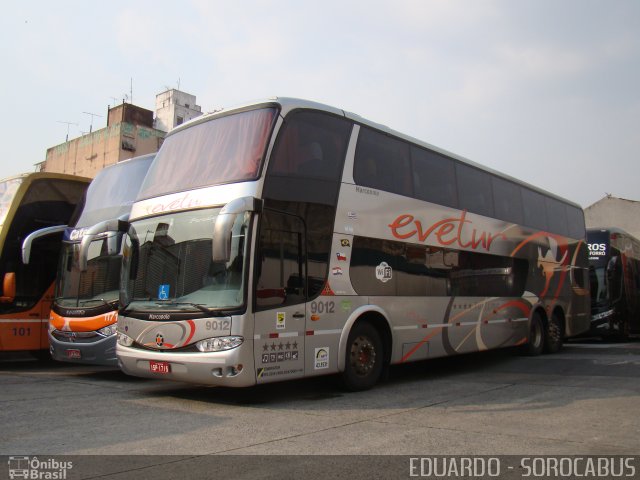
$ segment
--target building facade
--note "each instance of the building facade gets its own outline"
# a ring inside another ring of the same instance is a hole
[[[173,128],[187,121],[202,115],[202,111],[200,106],[196,105],[196,96],[174,89],[171,89],[156,95],[156,113],[155,128],[168,132]]]
[[[585,209],[585,220],[587,228],[608,227],[617,227],[622,229],[637,238],[640,238],[640,202],[626,199],[619,198],[608,195]]]
[[[45,162],[38,164],[41,171],[71,174],[93,178],[102,168],[124,160],[158,151],[167,132],[181,123],[202,114],[200,106],[195,105],[196,96],[176,90],[169,90],[156,96],[156,105],[160,107],[154,115],[153,111],[134,105],[126,103],[108,109],[106,128],[100,129],[47,149]]]
[[[45,162],[41,166],[41,171],[73,174],[92,178],[103,168],[123,160],[158,151],[166,132],[153,128],[153,112],[131,104],[125,103],[109,109],[107,127],[47,149]]]

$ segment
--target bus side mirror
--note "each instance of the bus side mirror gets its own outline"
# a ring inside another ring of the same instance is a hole
[[[8,272],[4,274],[3,285],[3,294],[0,298],[0,303],[11,303],[14,301],[16,294],[16,281],[14,272]]]
[[[100,238],[107,238],[107,254],[111,256],[119,253],[123,235],[129,229],[128,214],[117,219],[113,219],[101,222],[85,230],[81,240],[78,261],[80,271],[86,272],[88,264],[88,255],[90,246],[93,241]]]
[[[231,253],[231,236],[234,223],[238,214],[242,214],[246,212],[260,212],[262,209],[262,201],[253,197],[243,197],[231,201],[222,208],[216,220],[214,225],[212,247],[212,261],[220,263],[229,261]]]
[[[22,260],[25,265],[29,264],[32,245],[35,240],[40,238],[46,236],[58,233],[64,232],[67,227],[65,224],[61,226],[55,226],[43,228],[35,231],[31,233],[27,236],[23,242],[22,247]]]

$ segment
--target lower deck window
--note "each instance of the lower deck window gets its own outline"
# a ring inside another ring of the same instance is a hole
[[[354,288],[359,295],[436,296],[481,296],[514,297],[521,296],[524,292],[529,262],[523,259],[456,250],[361,237],[356,237],[354,241],[350,271],[350,277]]]

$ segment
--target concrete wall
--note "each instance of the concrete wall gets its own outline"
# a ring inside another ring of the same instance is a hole
[[[640,202],[631,200],[607,196],[585,209],[585,220],[587,228],[600,227],[618,227],[623,229],[637,238],[640,238]]]
[[[48,149],[42,171],[73,174],[93,178],[102,168],[126,159],[158,151],[164,137],[165,133],[145,126],[123,122],[112,124],[105,128],[72,140]]]

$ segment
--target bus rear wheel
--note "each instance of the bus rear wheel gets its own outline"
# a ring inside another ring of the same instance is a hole
[[[384,356],[382,343],[379,332],[369,323],[364,322],[356,324],[349,334],[346,352],[346,358],[345,369],[342,375],[343,384],[348,391],[359,391],[372,388],[380,379],[383,369],[383,362]]]
[[[541,354],[544,348],[546,340],[545,341],[546,334],[544,323],[540,314],[538,313],[534,313],[531,319],[530,326],[528,343],[524,345],[523,354],[530,356],[536,356]]]
[[[556,353],[562,348],[563,342],[563,330],[562,319],[558,314],[554,313],[548,323],[547,328],[545,333],[544,350],[547,353]]]

